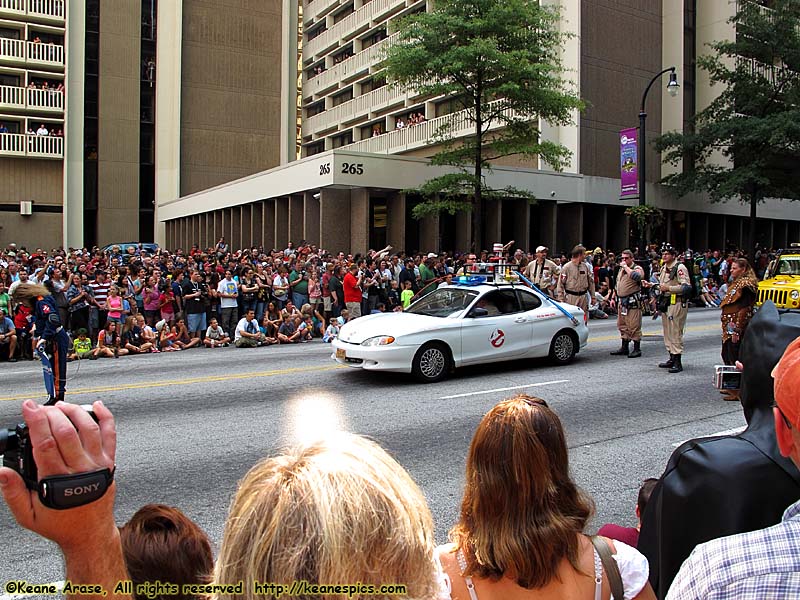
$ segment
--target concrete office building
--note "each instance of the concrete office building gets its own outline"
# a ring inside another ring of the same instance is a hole
[[[388,243],[407,250],[467,249],[471,241],[469,215],[445,216],[416,221],[409,216],[415,197],[402,193],[437,173],[425,160],[436,150],[427,142],[443,119],[456,118],[455,132],[467,135],[447,98],[420,98],[414,91],[392,87],[375,75],[383,47],[393,42],[391,23],[401,16],[428,8],[426,0],[313,0],[300,6],[284,1],[283,27],[295,28],[295,16],[302,32],[299,63],[300,97],[295,97],[294,35],[285,35],[282,83],[287,93],[282,114],[282,166],[224,185],[188,195],[158,195],[158,219],[166,246],[211,245],[222,235],[235,247],[248,244],[284,247],[288,240],[308,239],[332,250],[361,251]],[[709,42],[735,35],[727,21],[736,5],[725,0],[709,2],[694,0],[551,0],[562,4],[564,30],[577,34],[565,47],[563,59],[588,106],[571,127],[541,126],[545,136],[569,147],[574,157],[564,173],[554,173],[545,165],[510,159],[496,165],[489,183],[531,189],[540,200],[536,205],[510,200],[491,205],[487,224],[488,240],[514,240],[528,249],[542,243],[556,249],[567,249],[580,240],[587,245],[619,248],[627,243],[629,224],[623,210],[637,201],[620,199],[619,162],[619,130],[637,125],[641,95],[653,74],[676,65],[681,86],[676,99],[666,95],[666,78],[648,95],[647,137],[651,140],[664,131],[682,129],[694,113],[714,97],[704,73],[695,69],[695,60]],[[647,165],[648,202],[664,209],[667,218],[659,236],[681,247],[717,247],[744,242],[748,209],[738,203],[712,204],[701,198],[674,198],[656,182],[669,171],[649,147]],[[760,242],[778,247],[800,237],[800,211],[788,202],[770,201],[761,207],[758,233]],[[398,121],[406,122],[411,114],[424,114],[423,124],[397,129]],[[302,109],[302,127],[296,140],[294,105]],[[292,161],[295,143],[301,148],[299,160]]]
[[[188,194],[278,165],[280,156],[281,63],[281,3],[267,0],[0,0],[0,121],[10,133],[0,134],[0,245],[15,241],[31,247],[78,246],[127,241],[149,241],[155,238],[155,197],[157,184],[174,196]],[[44,125],[51,135],[61,130],[64,137],[27,135]],[[62,83],[65,92],[53,91]]]

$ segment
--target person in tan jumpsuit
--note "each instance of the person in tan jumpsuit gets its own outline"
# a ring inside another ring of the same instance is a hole
[[[535,259],[528,264],[523,274],[544,292],[553,298],[554,295],[554,283],[557,279],[560,273],[560,268],[553,262],[547,258],[547,253],[548,249],[544,246],[537,246]]]
[[[663,263],[659,275],[659,287],[661,294],[659,301],[659,306],[662,313],[662,321],[665,345],[669,353],[670,358],[665,362],[657,365],[661,368],[668,368],[670,373],[678,373],[683,370],[681,360],[684,347],[683,338],[691,291],[690,276],[687,267],[678,262],[676,250],[669,245],[662,250]]]
[[[562,267],[557,286],[557,298],[561,301],[577,306],[588,312],[589,307],[587,296],[588,291],[593,298],[595,292],[594,277],[592,269],[585,261],[585,254],[586,250],[583,246],[579,245],[574,247],[571,253],[571,261]]]
[[[622,261],[617,277],[617,282],[614,294],[618,313],[617,326],[620,332],[622,340],[621,348],[609,354],[614,355],[625,355],[631,358],[641,357],[640,343],[642,334],[641,329],[642,320],[641,301],[640,294],[644,277],[644,272],[641,266],[635,264],[632,252],[627,248],[621,254]],[[629,345],[633,340],[633,351],[629,352]]]

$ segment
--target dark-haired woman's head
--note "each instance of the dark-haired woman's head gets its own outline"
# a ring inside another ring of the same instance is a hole
[[[158,581],[179,585],[179,593],[184,584],[206,583],[210,581],[214,566],[210,542],[202,529],[178,509],[159,504],[148,504],[138,510],[128,522],[119,529],[125,562],[135,591],[137,584]],[[176,596],[165,596],[163,600],[194,600],[196,596],[180,593]],[[153,598],[134,593],[135,600],[157,600]]]

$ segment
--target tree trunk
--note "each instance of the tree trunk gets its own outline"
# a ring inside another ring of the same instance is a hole
[[[475,183],[473,195],[472,212],[472,230],[473,250],[477,255],[484,248],[483,243],[483,209],[482,186],[482,123],[481,106],[478,100],[476,103],[476,145],[474,170],[475,178]]]
[[[755,267],[756,254],[757,216],[758,197],[756,193],[752,193],[750,200],[750,212],[749,235],[750,261],[751,266]]]

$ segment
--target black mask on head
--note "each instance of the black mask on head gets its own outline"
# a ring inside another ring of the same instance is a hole
[[[800,335],[800,313],[780,312],[772,301],[768,301],[758,311],[749,323],[741,346],[740,361],[744,367],[742,379],[741,401],[748,424],[756,411],[769,411],[771,416],[771,406],[774,400],[773,383],[771,372],[780,359],[788,345]]]

